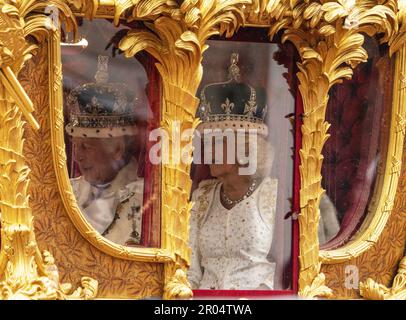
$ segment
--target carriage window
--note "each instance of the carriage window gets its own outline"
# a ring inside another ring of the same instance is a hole
[[[286,290],[292,288],[292,218],[288,213],[292,211],[293,184],[294,128],[288,115],[295,112],[295,95],[288,76],[288,65],[294,66],[293,57],[276,44],[232,41],[211,40],[203,60],[204,76],[197,95],[200,99],[197,115],[201,120],[195,134],[194,161],[191,174],[193,182],[191,198],[194,203],[190,220],[190,245],[192,249],[192,259],[188,277],[196,296],[207,290]]]
[[[334,249],[348,242],[355,233],[362,222],[368,209],[374,198],[374,187],[378,178],[377,169],[382,157],[387,153],[383,149],[387,144],[387,136],[382,128],[388,128],[388,118],[392,100],[392,64],[387,52],[387,48],[380,46],[378,40],[366,37],[366,41],[364,46],[368,53],[368,61],[358,66],[354,71],[353,78],[333,87],[327,108],[326,119],[331,125],[329,132],[331,136],[323,149],[324,160],[322,170],[322,186],[326,191],[321,201],[320,208],[322,212],[319,229],[319,241],[323,249]]]
[[[81,211],[90,226],[107,239],[117,244],[125,246],[148,246],[159,247],[160,237],[160,213],[159,166],[152,164],[147,156],[150,146],[147,138],[150,131],[159,125],[160,117],[159,92],[160,84],[152,59],[147,56],[127,59],[115,49],[123,34],[124,28],[115,28],[108,20],[97,20],[93,22],[83,20],[79,28],[81,41],[77,43],[70,43],[66,40],[62,48],[65,136],[68,169],[74,194]]]

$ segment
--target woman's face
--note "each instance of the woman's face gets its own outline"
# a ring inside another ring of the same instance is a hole
[[[235,156],[233,158],[229,159],[228,143],[226,138],[222,138],[221,140],[217,139],[212,139],[217,142],[212,141],[212,146],[211,144],[212,152],[212,164],[209,164],[210,172],[213,177],[220,178],[231,175],[238,175],[239,165],[236,163]],[[215,145],[217,145],[217,150],[215,146]]]

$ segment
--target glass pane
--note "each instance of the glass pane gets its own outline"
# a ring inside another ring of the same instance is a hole
[[[192,170],[193,188],[191,198],[195,203],[191,213],[190,241],[192,256],[189,279],[194,289],[257,290],[288,289],[291,285],[291,259],[292,219],[284,217],[291,211],[293,180],[293,134],[291,121],[285,116],[295,111],[295,100],[285,79],[287,70],[286,65],[295,65],[292,57],[279,54],[281,66],[275,59],[275,54],[279,49],[278,44],[211,40],[203,60],[204,75],[199,91],[200,102],[198,115],[202,121],[197,130],[195,138],[194,164]]]
[[[143,55],[128,60],[115,49],[123,34],[124,28],[115,28],[108,20],[96,20],[92,22],[83,20],[79,28],[81,41],[77,43],[62,43],[63,86],[64,90],[64,113],[66,128],[65,137],[68,169],[74,193],[83,215],[93,228],[103,236],[116,244],[130,246],[160,246],[159,166],[151,164],[147,156],[150,146],[147,140],[149,132],[158,126],[160,119],[160,81],[151,58]]]
[[[377,174],[377,165],[386,152],[382,148],[387,142],[383,140],[387,138],[382,129],[385,125],[392,101],[392,64],[385,47],[380,46],[377,40],[367,37],[364,45],[369,57],[367,62],[359,65],[354,72],[353,78],[334,87],[330,95],[326,117],[331,126],[329,131],[331,135],[323,150],[324,160],[322,170],[323,179],[322,185],[326,192],[321,201],[320,208],[321,217],[319,228],[319,239],[323,249],[330,249],[338,247],[347,242],[356,231],[362,222],[372,198]]]

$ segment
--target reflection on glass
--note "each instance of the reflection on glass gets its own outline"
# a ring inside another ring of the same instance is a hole
[[[147,157],[149,144],[145,138],[159,121],[157,110],[159,106],[149,103],[151,99],[145,94],[151,92],[149,79],[144,67],[135,59],[127,59],[121,56],[112,55],[104,49],[112,41],[119,42],[119,32],[106,21],[94,23],[87,22],[79,29],[89,42],[87,49],[68,45],[63,48],[64,87],[67,158],[72,188],[81,212],[92,227],[105,238],[119,245],[132,246],[159,246],[159,211],[152,210],[150,203],[159,198],[159,190],[157,187],[157,167],[152,165]],[[96,32],[103,29],[103,35]]]
[[[320,211],[320,217],[318,229],[318,234],[319,244],[323,244],[328,241],[336,235],[340,228],[340,226],[338,218],[338,214],[335,206],[327,194],[322,194],[319,207]]]
[[[293,169],[291,155],[293,142],[290,121],[284,117],[294,110],[294,101],[282,76],[285,69],[277,65],[272,57],[278,46],[269,44],[212,41],[203,63],[205,74],[200,91],[200,104],[197,115],[202,121],[198,127],[195,138],[194,168],[192,176],[195,188],[192,194],[193,207],[190,220],[190,245],[192,249],[192,259],[188,277],[193,289],[263,290],[284,289],[291,285],[283,282],[290,269],[291,219],[282,219],[291,207]]]

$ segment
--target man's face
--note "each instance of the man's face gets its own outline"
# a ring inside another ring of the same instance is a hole
[[[79,167],[81,173],[85,180],[92,184],[102,184],[110,182],[115,178],[122,166],[120,162],[124,157],[125,145],[124,139],[120,137],[118,138],[80,138],[74,137],[73,141],[75,149],[75,160]]]

